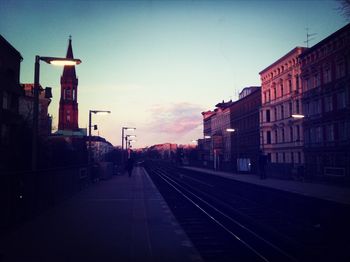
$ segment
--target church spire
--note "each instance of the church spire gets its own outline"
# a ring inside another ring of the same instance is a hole
[[[59,107],[59,122],[58,127],[59,131],[69,130],[73,131],[79,129],[78,122],[78,104],[77,100],[78,90],[78,81],[75,70],[75,66],[71,66],[65,65],[63,71],[61,78],[61,95]],[[69,59],[73,59],[72,40],[70,35],[68,46],[66,58]]]
[[[66,66],[68,65],[64,66],[63,75],[61,76],[65,77],[69,77],[76,78],[75,66]],[[66,58],[72,59],[74,58],[73,53],[72,47],[72,43],[71,34],[69,37],[69,42],[67,51]]]
[[[72,45],[71,41],[72,43],[71,34],[69,37],[69,43],[67,51],[66,58],[72,59],[74,58],[72,49]]]

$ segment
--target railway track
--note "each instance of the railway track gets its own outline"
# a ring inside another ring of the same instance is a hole
[[[292,203],[288,203],[289,208],[276,209],[273,205],[263,205],[262,200],[253,197],[261,195],[261,192],[251,192],[248,197],[238,189],[243,187],[238,182],[225,179],[177,168],[154,162],[148,162],[145,167],[156,185],[181,225],[187,233],[205,261],[329,261],[329,258],[337,258],[333,261],[349,261],[346,252],[341,248],[329,247],[324,239],[328,237],[318,226],[319,218],[308,214],[309,210],[302,214],[290,215]],[[336,253],[325,256],[325,249]],[[347,238],[343,244],[349,245]]]

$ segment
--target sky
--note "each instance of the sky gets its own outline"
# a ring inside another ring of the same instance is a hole
[[[347,24],[346,19],[339,10],[340,5],[337,0],[247,1],[188,1],[184,0],[170,1],[139,1],[45,0],[0,0],[0,32],[22,55],[20,83],[34,83],[34,55],[65,57],[69,36],[71,34],[74,57],[83,60],[76,68],[78,80],[79,127],[87,129],[89,110],[111,110],[111,115],[93,115],[92,121],[99,129],[92,134],[102,136],[115,145],[121,145],[121,129],[126,126],[136,127],[136,148],[167,142],[185,144],[203,136],[202,116],[201,112],[214,109],[216,104],[224,100],[236,100],[240,91],[246,86],[260,85],[259,72],[297,46],[306,46],[306,28],[314,35],[311,46]],[[53,95],[49,110],[53,117],[53,127],[58,127],[58,107],[60,96],[60,79],[63,69],[40,62],[40,85],[52,87]]]

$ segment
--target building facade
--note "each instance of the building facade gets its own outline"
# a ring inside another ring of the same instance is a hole
[[[260,148],[268,158],[269,163],[276,168],[269,171],[287,175],[285,171],[290,172],[293,166],[304,164],[302,119],[292,117],[292,115],[303,114],[301,102],[302,94],[302,84],[300,80],[300,65],[298,61],[299,56],[307,49],[303,47],[296,47],[285,55],[259,73],[261,78],[261,97],[262,105],[260,111],[260,144]],[[284,170],[279,168],[285,166]]]
[[[259,109],[261,105],[261,101],[260,86],[254,86],[250,87],[247,87],[242,90],[239,96],[239,100],[235,101],[230,107],[230,128],[234,129],[234,131],[230,133],[231,141],[231,158],[234,170],[238,172],[256,172],[257,170],[259,151]]]
[[[225,130],[230,128],[230,111],[229,107],[234,102],[230,101],[226,102],[222,101],[221,103],[216,104],[216,108],[212,111],[207,111],[202,113],[203,119],[203,132],[204,136],[203,141],[205,148],[209,148],[209,157],[205,155],[205,160],[210,162],[209,166],[211,166],[215,169],[231,169],[231,139],[230,134]],[[204,165],[208,165],[207,161]]]
[[[20,64],[23,58],[19,52],[4,38],[0,34],[0,173],[13,159],[17,159],[15,155],[19,153],[17,146],[18,143],[16,135],[21,124],[21,118],[18,110],[19,102],[19,96],[21,95],[20,80]]]
[[[51,134],[52,122],[52,117],[48,113],[48,108],[51,102],[52,95],[51,92],[51,88],[47,87],[44,90],[39,84],[39,118],[38,116],[39,124],[39,136],[47,136]],[[21,84],[22,90],[22,95],[19,99],[19,112],[28,126],[32,127],[33,121],[33,116],[34,94],[33,92],[34,88],[34,84]]]
[[[336,178],[350,178],[350,47],[350,23],[312,47],[300,55],[303,96],[302,103],[305,116],[303,120],[305,141],[304,143],[305,150],[306,175],[329,179]]]
[[[59,115],[58,132],[66,130],[71,131],[75,131],[79,129],[78,124],[78,104],[77,100],[78,88],[78,80],[76,76],[75,66],[71,66],[65,65],[63,71],[61,78],[61,95],[59,105]],[[74,58],[72,48],[72,41],[70,37],[66,57],[67,58],[72,59]]]

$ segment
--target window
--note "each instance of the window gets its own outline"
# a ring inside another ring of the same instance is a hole
[[[302,163],[301,154],[301,152],[298,152],[298,163]]]
[[[267,98],[269,102],[271,99],[270,90],[268,90],[267,93]]]
[[[270,110],[266,110],[266,122],[270,122]]]
[[[314,144],[315,142],[315,129],[314,128],[310,128],[309,140],[311,144]]]
[[[338,93],[337,94],[337,109],[342,109],[346,108],[346,98],[345,91],[343,91]]]
[[[292,103],[293,102],[289,102],[289,115],[290,117],[293,113],[293,109],[291,108],[293,108]]]
[[[346,122],[339,122],[338,125],[338,139],[341,140],[345,140],[347,139],[346,134]]]
[[[267,144],[271,144],[271,131],[267,131],[266,133],[267,139]]]
[[[284,94],[284,87],[282,82],[280,85],[281,95],[282,98]]]
[[[285,131],[283,127],[282,130],[282,143],[285,142]]]
[[[290,130],[290,142],[293,142],[293,128],[291,125]]]
[[[278,163],[279,162],[278,153],[276,153],[275,156],[275,162]]]
[[[303,82],[303,90],[306,91],[309,89],[309,85],[308,87],[309,82],[308,79],[305,79],[301,82]]]
[[[281,119],[284,119],[284,107],[285,106],[281,105]]]
[[[290,78],[288,81],[289,91],[290,94],[292,91],[292,82]]]
[[[76,99],[76,91],[77,90],[73,89],[73,101],[77,100]]]
[[[65,89],[65,100],[71,100],[71,90],[69,89]]]
[[[315,142],[317,143],[321,143],[322,141],[322,128],[320,127],[316,127],[315,132]]]
[[[296,82],[296,90],[299,90],[299,75],[297,75],[295,76]]]
[[[329,66],[327,66],[324,68],[323,75],[324,79],[323,79],[325,84],[331,82],[331,70]]]
[[[296,127],[296,138],[298,142],[300,139],[300,127],[298,124]]]
[[[341,61],[337,63],[336,66],[336,78],[338,79],[344,77],[346,74],[345,66],[345,62],[343,61]]]
[[[271,162],[271,153],[268,153],[267,156],[267,161],[270,162]]]
[[[319,114],[320,112],[320,100],[315,100],[305,104],[306,105],[305,109],[306,109],[307,114],[312,115]]]
[[[277,97],[277,92],[276,87],[273,88],[274,94],[274,99],[278,98]]]
[[[299,111],[300,105],[299,100],[296,100],[296,113],[299,114],[300,112]]]
[[[284,151],[282,154],[282,159],[285,164],[286,161],[286,155]]]
[[[275,106],[274,111],[274,120],[277,121],[277,109]]]
[[[66,115],[66,122],[69,123],[70,123],[71,118],[70,115],[70,110],[67,110]]]
[[[6,145],[10,144],[10,130],[8,125],[4,124],[2,124],[1,127],[1,138],[0,142],[1,142],[0,144]]]
[[[291,163],[294,163],[294,154],[295,153],[291,152]]]
[[[9,109],[10,107],[10,96],[8,92],[4,91],[3,94],[3,101],[2,108],[5,109]]]
[[[333,103],[332,96],[329,95],[329,96],[324,97],[324,110],[325,112],[329,112],[333,110]]]
[[[310,132],[311,134],[310,129],[304,129],[304,144],[306,145],[310,143]]]
[[[317,87],[320,86],[320,81],[321,83],[320,78],[320,74],[315,74],[313,78],[313,87]]]
[[[276,129],[274,133],[275,133],[275,142],[277,145],[278,141],[278,132]]]
[[[333,125],[327,125],[325,128],[326,141],[334,141],[334,132]]]

